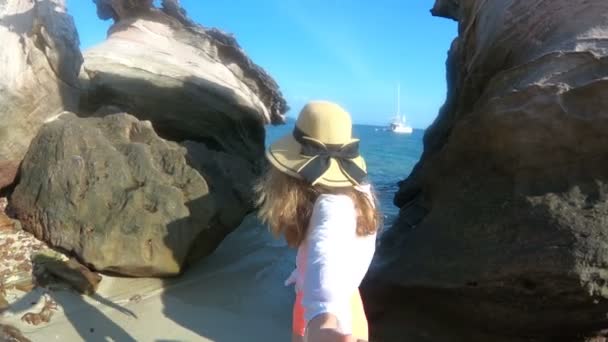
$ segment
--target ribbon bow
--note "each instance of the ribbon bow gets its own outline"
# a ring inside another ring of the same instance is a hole
[[[359,142],[356,141],[341,145],[335,145],[325,144],[315,139],[309,137],[296,127],[293,133],[294,138],[301,146],[300,154],[304,157],[313,157],[297,171],[307,182],[314,185],[321,176],[329,169],[331,159],[335,160],[338,164],[343,174],[347,177],[349,181],[355,185],[362,183],[367,178],[367,173],[356,164],[352,159],[359,157]]]

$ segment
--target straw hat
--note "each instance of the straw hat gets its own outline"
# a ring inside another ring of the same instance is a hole
[[[268,159],[275,168],[291,176],[303,179],[312,185],[320,185],[328,187],[345,187],[358,185],[365,181],[367,176],[365,160],[359,155],[359,140],[352,137],[352,123],[350,115],[338,105],[330,102],[322,101],[314,101],[308,103],[302,110],[299,115],[293,132],[272,144],[266,154]]]

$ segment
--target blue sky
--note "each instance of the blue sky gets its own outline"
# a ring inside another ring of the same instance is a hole
[[[315,99],[326,99],[340,103],[350,111],[356,124],[387,124],[396,109],[396,87],[400,82],[402,110],[414,128],[426,128],[434,119],[446,95],[445,64],[448,49],[457,32],[457,23],[446,19],[432,17],[429,11],[435,0],[380,0],[374,1],[352,0],[181,0],[182,5],[195,21],[205,26],[213,26],[235,35],[240,44],[252,59],[264,68],[276,79],[292,109],[288,115],[295,117],[305,102]],[[75,18],[83,50],[104,40],[111,22],[104,22],[97,18],[93,0],[68,0],[68,10]]]

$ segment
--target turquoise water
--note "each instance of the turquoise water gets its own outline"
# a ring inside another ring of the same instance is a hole
[[[399,211],[393,204],[393,198],[397,188],[397,182],[405,178],[411,171],[422,154],[422,146],[423,130],[415,130],[412,135],[396,134],[389,131],[384,131],[382,127],[363,125],[354,125],[354,135],[361,140],[361,153],[366,160],[370,178],[380,202],[382,212],[385,216],[385,225],[389,227]],[[271,143],[280,137],[291,132],[293,128],[293,121],[283,126],[267,127],[267,144]]]

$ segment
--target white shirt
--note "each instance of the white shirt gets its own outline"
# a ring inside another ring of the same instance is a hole
[[[346,195],[323,194],[319,196],[315,203],[308,229],[307,236],[298,249],[296,260],[296,269],[286,282],[286,286],[295,281],[296,291],[302,291],[302,304],[305,310],[305,318],[307,322],[319,315],[325,313],[331,313],[337,317],[341,334],[352,334],[352,323],[351,300],[355,294],[369,267],[375,250],[375,234],[362,237],[357,236],[356,230],[357,224],[357,216],[354,204],[351,198]],[[368,187],[359,190],[371,195]]]

